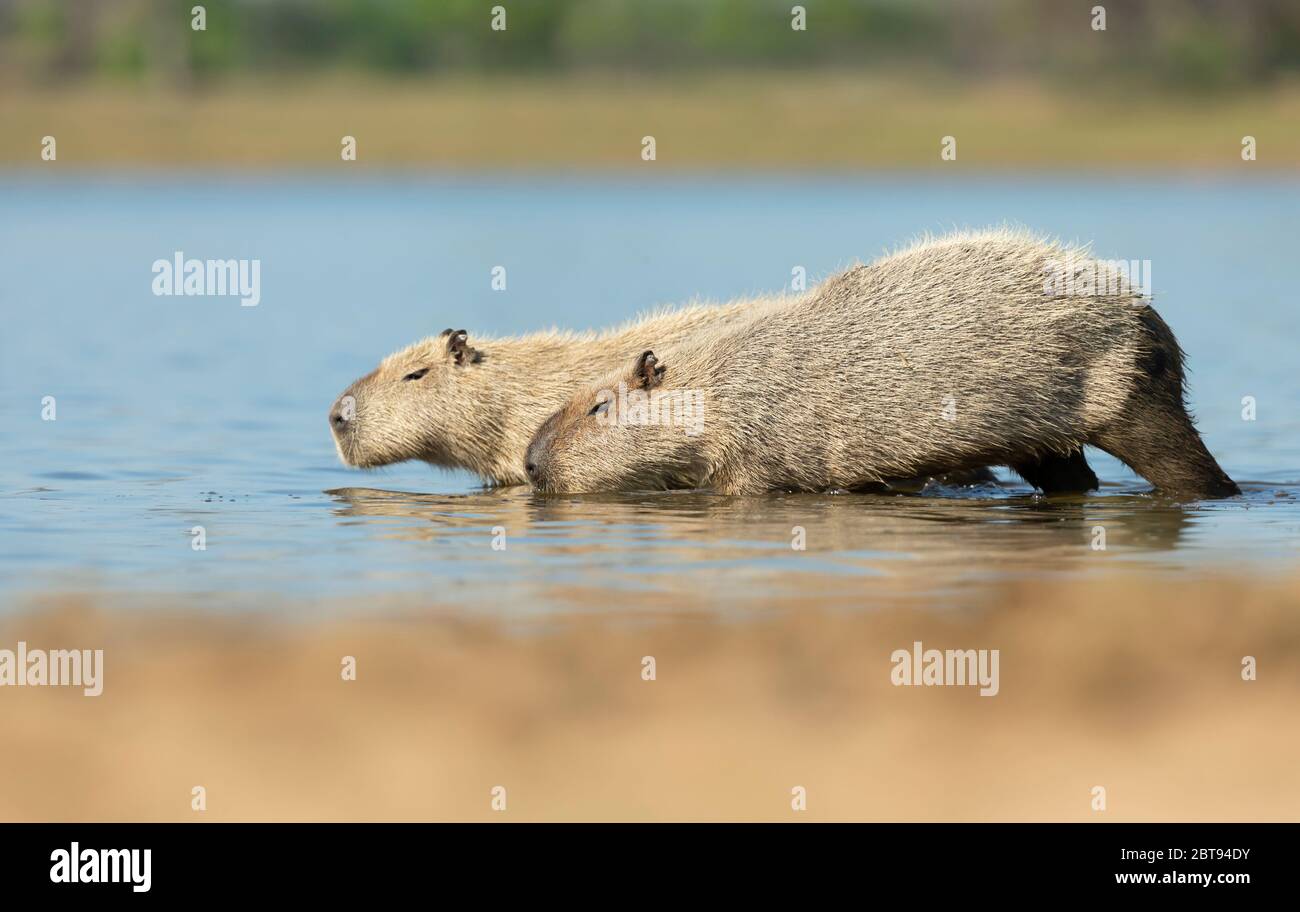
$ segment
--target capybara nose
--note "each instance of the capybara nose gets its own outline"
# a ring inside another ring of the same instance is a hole
[[[530,461],[526,463],[525,469],[530,479],[536,480],[537,468],[536,464]]]

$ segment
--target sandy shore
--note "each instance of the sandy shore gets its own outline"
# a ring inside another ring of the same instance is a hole
[[[1300,85],[1216,95],[1134,93],[1103,85],[1049,87],[1014,81],[959,82],[878,74],[792,71],[681,76],[466,77],[388,82],[342,75],[266,83],[232,83],[186,93],[151,84],[14,86],[0,93],[0,165],[69,169],[113,167],[376,169],[393,168],[560,170],[621,169],[640,174],[666,169],[941,169],[955,173],[969,170],[1196,169],[1249,173],[1300,168]],[[339,156],[344,135],[357,138],[357,160],[346,164]],[[1241,161],[1241,141],[1247,134],[1257,139],[1258,160]],[[44,136],[57,138],[57,164],[40,160]],[[942,161],[939,146],[946,135],[957,139],[957,160]],[[656,137],[655,162],[641,160],[644,136]]]
[[[354,615],[313,622],[184,615],[179,611],[127,611],[84,596],[44,599],[0,620],[0,648],[104,648],[104,694],[91,698],[74,688],[0,687],[6,747],[0,754],[0,820],[74,820],[1295,820],[1300,811],[1300,589],[1293,580],[1215,579],[1172,584],[1119,576],[1056,589],[1032,583],[989,588],[982,609],[958,614],[916,609],[866,589],[859,601],[775,601],[721,617],[703,605],[661,606],[628,594],[626,610],[523,623],[475,620],[464,605],[411,604],[373,620]],[[926,648],[999,649],[998,696],[982,698],[975,688],[893,686],[891,652],[920,640]],[[1242,657],[1258,660],[1258,681],[1242,681]],[[343,656],[357,658],[357,680],[340,679]],[[190,809],[194,786],[206,788],[207,811]],[[490,809],[494,786],[506,787],[506,811]],[[1107,810],[1092,811],[1092,788],[1106,788]],[[807,811],[791,810],[794,787],[807,791]],[[644,656],[654,656],[656,680],[642,680]]]

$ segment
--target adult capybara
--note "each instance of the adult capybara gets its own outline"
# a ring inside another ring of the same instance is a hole
[[[526,471],[542,491],[581,492],[675,487],[709,487],[724,493],[856,489],[882,480],[1004,463],[1048,491],[1096,486],[1080,452],[1089,443],[1114,454],[1165,493],[1194,497],[1228,496],[1239,490],[1206,450],[1185,409],[1182,353],[1169,328],[1122,274],[1082,252],[1008,229],[941,237],[835,276],[806,297],[780,303],[731,326],[711,328],[672,348],[644,352],[622,370],[586,388],[544,424],[528,448]]]

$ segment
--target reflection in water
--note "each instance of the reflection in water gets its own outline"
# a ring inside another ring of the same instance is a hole
[[[516,487],[454,497],[349,487],[330,491],[341,522],[364,524],[375,535],[459,549],[462,572],[471,576],[470,562],[482,562],[496,587],[516,588],[547,601],[605,592],[679,593],[720,603],[741,603],[759,594],[808,601],[861,603],[870,596],[943,598],[943,604],[961,604],[964,588],[973,583],[1016,577],[1083,573],[1119,560],[1156,569],[1170,566],[1189,528],[1207,504],[1181,504],[1139,493],[1043,498],[1018,487],[990,484],[966,488],[929,487],[924,494],[849,494],[730,497],[701,492],[650,493],[637,495],[547,496]],[[490,547],[496,529],[498,550]]]

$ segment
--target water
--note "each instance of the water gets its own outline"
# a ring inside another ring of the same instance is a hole
[[[882,177],[877,179],[713,176],[654,180],[516,177],[337,179],[331,177],[91,176],[61,171],[0,177],[0,606],[39,592],[89,589],[126,595],[181,593],[195,608],[218,610],[417,594],[482,612],[533,613],[583,606],[616,611],[622,592],[703,598],[725,610],[757,591],[796,599],[813,591],[851,600],[870,584],[959,600],[973,582],[1024,574],[1076,574],[1128,563],[1175,574],[1202,567],[1277,569],[1294,564],[1300,533],[1300,396],[1296,380],[1297,327],[1293,281],[1300,183],[1287,179]],[[721,497],[697,493],[623,497],[543,498],[522,490],[483,491],[474,478],[414,464],[361,474],[337,464],[325,411],[338,392],[387,353],[451,325],[489,333],[613,324],[655,304],[778,290],[799,264],[815,279],[922,232],[1005,221],[1094,243],[1098,256],[1150,260],[1157,305],[1189,353],[1192,403],[1208,445],[1246,493],[1229,502],[1177,504],[1143,494],[1147,485],[1103,453],[1088,453],[1105,486],[1096,496],[1045,501],[1003,471],[1001,484],[891,496]],[[243,309],[234,298],[153,296],[151,264],[178,251],[197,258],[258,258],[262,264],[261,305]],[[497,264],[507,268],[508,291],[494,293],[488,281]],[[206,528],[207,551],[191,549],[191,529]],[[1257,421],[1241,420],[1246,395],[1257,402]],[[794,526],[805,529],[807,550],[790,548]],[[56,399],[57,421],[41,420],[46,396]],[[1106,528],[1107,550],[1090,548],[1097,525]],[[491,548],[497,527],[505,529],[505,550]]]

